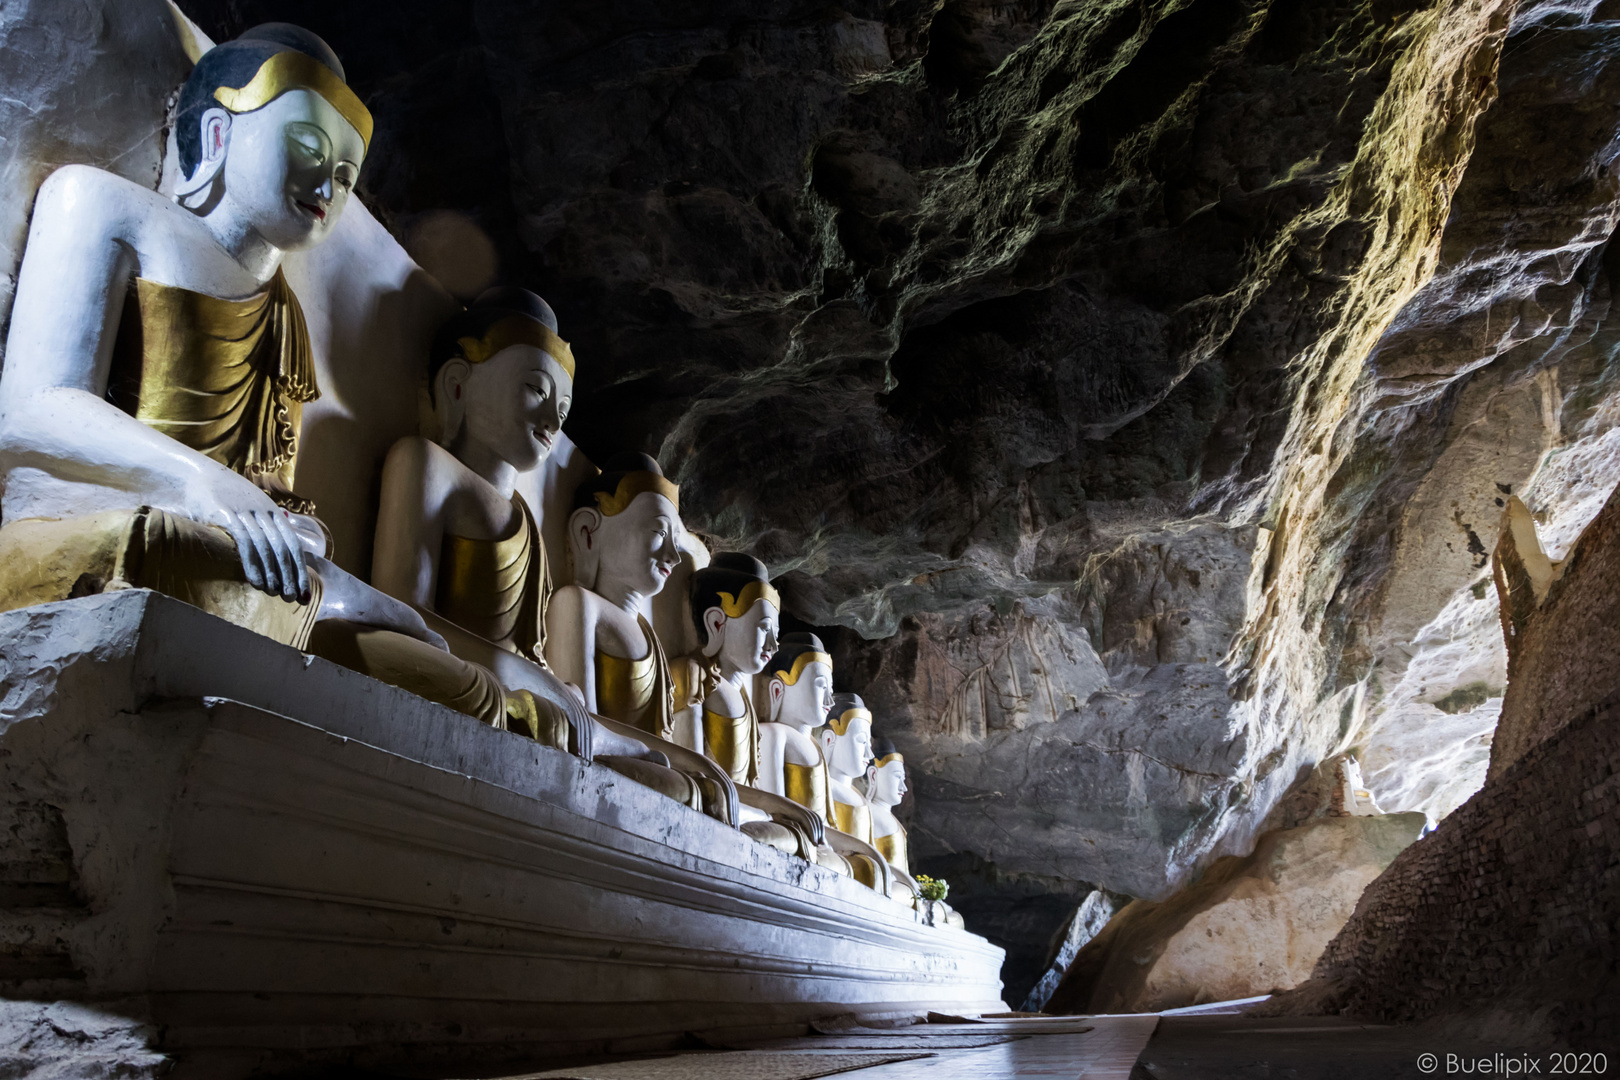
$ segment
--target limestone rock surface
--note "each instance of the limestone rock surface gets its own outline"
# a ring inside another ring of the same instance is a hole
[[[1363,890],[1421,833],[1427,820],[1419,813],[1319,818],[1297,828],[1264,833],[1250,856],[1217,860],[1197,882],[1161,904],[1139,899],[1126,906],[1079,953],[1047,1008],[1063,1012],[1150,1012],[1255,996],[1290,989],[1308,979],[1324,948],[1350,917]]]

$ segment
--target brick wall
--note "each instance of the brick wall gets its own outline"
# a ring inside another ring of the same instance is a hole
[[[1425,838],[1407,849],[1364,893],[1351,920],[1327,948],[1309,984],[1294,996],[1352,1015],[1394,1021],[1418,1021],[1444,1014],[1533,1014],[1545,1008],[1539,1030],[1579,1046],[1612,1047],[1620,1042],[1620,698],[1617,694],[1530,750]]]

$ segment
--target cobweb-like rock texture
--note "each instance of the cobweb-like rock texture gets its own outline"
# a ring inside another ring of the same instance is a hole
[[[627,446],[653,451],[682,485],[683,516],[715,546],[755,551],[779,578],[792,618],[835,632],[839,686],[863,693],[912,767],[914,848],[923,870],[947,871],[969,922],[1008,944],[1011,999],[1039,974],[1048,938],[1093,886],[1162,899],[1218,853],[1246,851],[1267,810],[1318,760],[1354,747],[1384,808],[1444,815],[1482,781],[1505,673],[1484,561],[1502,492],[1521,494],[1557,538],[1575,536],[1612,484],[1608,237],[1615,225],[1615,29],[1578,3],[1518,9],[1504,0],[926,0],[636,2],[198,0],[186,9],[218,38],[270,17],[302,22],[331,40],[379,121],[361,193],[407,244],[430,210],[459,210],[490,234],[506,275],[549,296],[582,362],[570,434],[596,457]]]

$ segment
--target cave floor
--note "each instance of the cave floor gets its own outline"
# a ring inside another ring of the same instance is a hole
[[[487,1080],[799,1080],[833,1074],[848,1080],[1007,1080],[1045,1078],[1072,1080],[1411,1080],[1429,1075],[1546,1075],[1557,1071],[1549,1052],[1526,1048],[1486,1047],[1418,1028],[1366,1023],[1334,1017],[1252,1018],[1228,1012],[1202,1015],[1112,1015],[1067,1018],[1090,1027],[1081,1033],[1039,1034],[992,1046],[951,1048],[949,1032],[928,1033],[929,1025],[896,1031],[895,1055],[923,1052],[929,1055],[863,1067],[859,1060],[889,1057],[863,1039],[860,1046],[816,1048],[816,1037],[769,1040],[734,1049],[586,1058],[538,1066],[536,1071],[503,1070],[471,1074]],[[404,1075],[343,1072],[344,1078]],[[1520,1061],[1518,1068],[1506,1068],[1508,1058]]]

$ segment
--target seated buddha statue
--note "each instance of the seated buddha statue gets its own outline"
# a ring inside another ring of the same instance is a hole
[[[544,661],[544,619],[553,584],[536,517],[517,491],[518,480],[543,465],[571,405],[575,361],[569,346],[557,336],[556,316],[542,298],[518,288],[491,289],[441,327],[430,350],[430,391],[440,425],[442,445],[418,436],[399,440],[385,462],[373,564],[374,584],[412,607],[448,642],[453,659],[443,661],[370,628],[321,622],[314,633],[323,654],[373,669],[390,662],[396,684],[432,696],[414,681],[456,658],[492,672],[507,700],[507,711],[494,724],[608,765],[685,803],[699,805],[694,781],[668,767],[646,741],[618,734],[587,713],[579,696],[552,673]]]
[[[833,824],[827,801],[827,767],[818,743],[810,734],[824,722],[833,697],[833,660],[815,633],[792,632],[781,636],[778,649],[766,666],[765,694],[769,705],[769,721],[760,724],[760,757],[758,786],[807,807]]]
[[[708,566],[695,572],[689,584],[692,618],[704,646],[671,664],[678,720],[685,719],[703,753],[725,770],[738,787],[743,831],[760,841],[815,862],[824,837],[825,823],[803,807],[759,787],[760,729],[751,696],[751,683],[776,651],[780,599],[762,563],[744,553],[717,553]]]
[[[608,459],[601,474],[578,485],[567,527],[575,583],[558,588],[546,613],[546,656],[556,674],[582,690],[587,707],[594,712],[666,740],[674,733],[673,687],[668,659],[648,617],[651,599],[660,592],[679,561],[678,487],[664,477],[656,461],[644,454],[628,453]]]
[[[660,591],[680,559],[678,491],[652,458],[636,452],[609,458],[601,474],[579,484],[567,525],[574,582],[556,590],[544,615],[544,657],[557,676],[580,691],[587,709],[608,729],[648,742],[703,786],[705,810],[734,824],[740,820],[736,789],[726,772],[701,755],[674,744],[674,689],[668,659],[648,617],[650,600]]]
[[[690,583],[691,615],[703,645],[698,651],[674,662],[678,712],[691,710],[697,723],[691,724],[702,751],[724,768],[737,784],[757,785],[759,774],[759,723],[746,685],[776,653],[780,597],[770,583],[764,565],[747,554],[724,552],[715,555],[708,566],[693,573]]]
[[[18,282],[0,391],[0,610],[126,587],[152,587],[284,643],[304,648],[319,619],[347,619],[442,648],[443,642],[410,607],[372,588],[327,560],[327,531],[292,489],[303,405],[320,394],[302,308],[281,272],[284,254],[314,247],[332,232],[354,187],[373,127],[369,113],[345,83],[341,64],[320,37],[288,24],[265,24],[204,54],[179,93],[176,134],[181,180],[174,200],[100,169],[68,165],[51,174],[38,193]],[[499,707],[488,673],[458,668],[459,684],[445,690],[471,710]]]
[[[906,830],[895,816],[894,808],[900,804],[907,790],[904,760],[891,741],[883,736],[874,735],[872,746],[874,759],[868,766],[863,783],[859,785],[869,804],[873,844],[889,865],[896,879],[897,889],[890,894],[904,900],[908,891],[913,902],[919,893],[910,873]]]
[[[828,808],[833,828],[862,844],[861,857],[852,859],[858,878],[887,893],[893,894],[893,879],[886,862],[875,847],[871,804],[855,782],[864,778],[871,756],[872,716],[858,695],[851,693],[835,693],[824,724],[814,734],[826,763]]]
[[[874,845],[887,861],[896,880],[890,896],[917,906],[921,898],[920,886],[911,875],[906,831],[894,814],[894,808],[899,805],[908,789],[903,757],[887,737],[874,734],[872,743],[874,759],[868,767],[865,778],[857,785],[866,796],[870,807]],[[962,916],[943,901],[935,901],[935,919],[954,927],[965,928]]]

